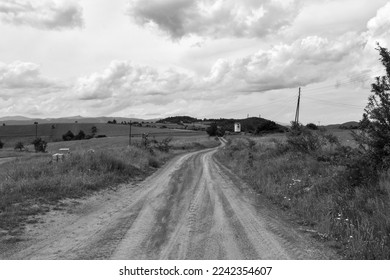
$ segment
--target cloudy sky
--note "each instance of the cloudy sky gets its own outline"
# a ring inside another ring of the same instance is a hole
[[[0,116],[21,115],[32,117],[99,116],[117,116],[151,118],[179,115],[189,115],[201,118],[260,116],[285,123],[294,119],[298,88],[302,87],[301,121],[325,124],[360,119],[369,94],[373,77],[383,74],[375,42],[390,48],[390,2],[383,0],[124,0],[0,0]]]

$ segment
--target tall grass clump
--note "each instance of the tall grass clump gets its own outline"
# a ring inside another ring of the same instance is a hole
[[[295,214],[303,225],[314,227],[316,231],[315,237],[326,241],[337,249],[347,259],[390,259],[390,215],[389,211],[390,195],[390,171],[380,173],[377,180],[371,180],[370,165],[364,162],[364,154],[357,148],[345,147],[340,144],[336,137],[323,131],[308,131],[306,127],[298,126],[288,134],[286,141],[275,140],[265,141],[259,140],[255,142],[247,138],[237,138],[228,141],[228,145],[217,154],[217,158],[242,178],[257,191],[282,208]],[[364,181],[362,176],[368,176]]]
[[[115,149],[93,152],[80,152],[69,155],[62,161],[54,162],[47,156],[23,158],[2,165],[0,172],[0,229],[11,229],[16,227],[31,215],[44,211],[45,207],[40,207],[44,204],[52,204],[64,198],[77,198],[94,191],[113,186],[137,176],[145,176],[151,166],[150,161],[154,160],[153,167],[159,166],[165,158],[157,155],[133,146],[123,149]]]
[[[198,138],[190,137],[183,139],[175,139],[167,138],[154,142],[146,148],[142,143],[129,146],[106,144],[94,147],[89,145],[84,146],[82,140],[72,154],[68,155],[62,160],[52,160],[51,156],[46,153],[36,153],[30,156],[24,156],[1,165],[0,174],[0,229],[11,231],[20,230],[25,222],[35,221],[33,215],[47,211],[51,205],[65,198],[78,198],[95,191],[110,187],[115,187],[120,183],[128,181],[135,177],[142,178],[149,174],[162,165],[176,154],[185,150],[197,149],[216,146],[219,142],[202,136]]]

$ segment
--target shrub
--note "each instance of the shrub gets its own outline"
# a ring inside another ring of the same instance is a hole
[[[321,150],[326,147],[334,148],[334,146],[338,147],[340,146],[339,139],[335,135],[328,133],[324,130],[317,131],[315,132],[310,129],[299,124],[292,123],[291,129],[287,136],[287,147],[293,150],[302,152],[307,153],[315,152]]]
[[[97,135],[96,138],[101,138],[108,137],[106,135]]]
[[[62,139],[65,141],[69,141],[73,140],[75,136],[72,132],[72,131],[69,130],[69,131],[64,134],[63,133]]]
[[[207,134],[210,136],[217,136],[217,133],[218,127],[216,123],[212,123],[206,130]]]
[[[91,131],[92,135],[94,136],[98,131],[97,127],[96,126],[92,126]]]
[[[14,150],[18,150],[21,151],[25,149],[24,144],[21,142],[17,142],[14,147]]]
[[[148,160],[149,167],[150,166],[156,168],[158,168],[160,165],[159,161],[154,157],[150,157]]]
[[[287,142],[289,146],[290,147],[294,150],[307,153],[316,151],[324,144],[322,139],[320,138],[318,134],[315,134],[308,130],[302,127],[299,131],[294,131],[296,130],[291,131],[287,136]]]
[[[40,138],[36,138],[32,143],[34,146],[35,151],[38,152],[44,152],[42,153],[46,152],[47,144],[48,143],[44,140]]]
[[[4,145],[4,144],[0,139],[0,149],[2,149]]]
[[[78,134],[75,136],[74,136],[73,140],[81,140],[85,139],[86,135],[83,130],[80,130]]]
[[[306,126],[306,128],[313,130],[318,130],[318,126],[313,123],[308,123]]]
[[[172,141],[172,137],[169,137],[165,138],[159,142],[157,141],[155,141],[155,145],[157,149],[163,152],[169,152],[170,148],[171,148],[170,143]]]
[[[259,125],[256,129],[256,134],[259,134],[263,132],[269,132],[274,131],[279,129],[279,127],[275,122],[267,120],[263,124]]]

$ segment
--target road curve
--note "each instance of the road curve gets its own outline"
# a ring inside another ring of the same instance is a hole
[[[267,206],[268,202],[254,193],[236,176],[215,159],[214,155],[220,147],[195,152],[179,156],[137,186],[125,186],[113,194],[103,196],[80,206],[71,213],[71,218],[64,218],[63,221],[48,227],[24,248],[5,256],[0,257],[12,259],[325,259],[333,257],[321,246],[296,229]]]

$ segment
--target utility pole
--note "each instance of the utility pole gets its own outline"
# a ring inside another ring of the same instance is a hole
[[[295,124],[299,124],[299,115],[300,105],[300,101],[301,89],[299,86],[299,92],[297,104],[295,119]]]
[[[130,119],[129,126],[129,146],[131,146],[131,128],[132,124]]]
[[[37,136],[38,122],[34,122],[36,130],[35,128],[35,137],[37,140],[38,137]]]

